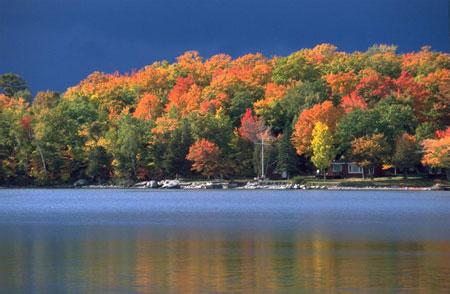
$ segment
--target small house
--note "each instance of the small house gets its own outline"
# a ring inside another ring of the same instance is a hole
[[[332,178],[340,178],[359,177],[363,178],[363,169],[354,162],[336,161],[334,161],[330,166],[327,171],[327,177]],[[381,168],[375,168],[374,173],[375,176],[381,176],[382,172]]]

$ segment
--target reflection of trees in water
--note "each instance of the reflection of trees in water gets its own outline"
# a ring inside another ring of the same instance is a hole
[[[243,231],[239,234],[218,230],[201,231],[191,230],[158,232],[142,228],[131,228],[103,227],[99,228],[77,227],[56,230],[40,226],[40,229],[16,229],[7,238],[0,239],[0,289],[17,289],[21,291],[50,292],[78,289],[74,292],[107,292],[111,290],[126,292],[159,293],[163,292],[186,293],[213,292],[257,292],[299,288],[308,289],[352,288],[367,289],[406,288],[428,292],[450,287],[450,266],[448,259],[450,252],[450,243],[442,241],[416,242],[333,241],[319,232],[307,235],[272,232]]]

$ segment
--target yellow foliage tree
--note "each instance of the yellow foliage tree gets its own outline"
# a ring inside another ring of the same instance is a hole
[[[327,125],[319,121],[315,125],[312,134],[312,138],[311,145],[313,154],[311,158],[312,162],[318,169],[323,171],[324,181],[326,178],[326,168],[330,165],[332,161],[335,156],[335,150],[333,144],[333,139],[330,131]]]

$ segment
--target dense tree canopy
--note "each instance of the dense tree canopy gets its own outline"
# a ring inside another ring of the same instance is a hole
[[[288,56],[267,57],[260,54],[248,54],[234,59],[222,53],[205,59],[193,51],[184,53],[173,63],[157,62],[130,73],[109,73],[95,72],[62,93],[49,91],[37,93],[33,100],[25,80],[18,75],[7,73],[0,75],[0,184],[53,184],[72,183],[81,177],[96,183],[120,179],[142,179],[172,177],[221,176],[252,177],[259,168],[261,146],[256,144],[262,139],[266,145],[263,153],[265,173],[271,177],[287,171],[290,175],[312,172],[312,162],[324,169],[322,162],[341,159],[356,161],[368,171],[381,164],[390,164],[402,170],[422,165],[448,169],[448,137],[443,131],[450,125],[450,57],[448,53],[435,52],[426,46],[417,52],[398,54],[395,46],[376,45],[363,52],[346,53],[329,44],[321,44],[311,49],[303,49]],[[325,149],[331,152],[321,156]]]

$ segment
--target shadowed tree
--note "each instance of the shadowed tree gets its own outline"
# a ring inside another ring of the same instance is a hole
[[[16,74],[12,73],[6,73],[0,75],[0,89],[8,96],[17,98],[21,97],[30,103],[32,97],[26,82],[23,78]]]
[[[395,148],[394,153],[392,158],[392,162],[396,168],[403,172],[404,178],[407,179],[408,175],[408,169],[414,167],[420,163],[420,159],[421,157],[416,139],[413,135],[411,135],[404,133],[397,137],[395,144]]]

